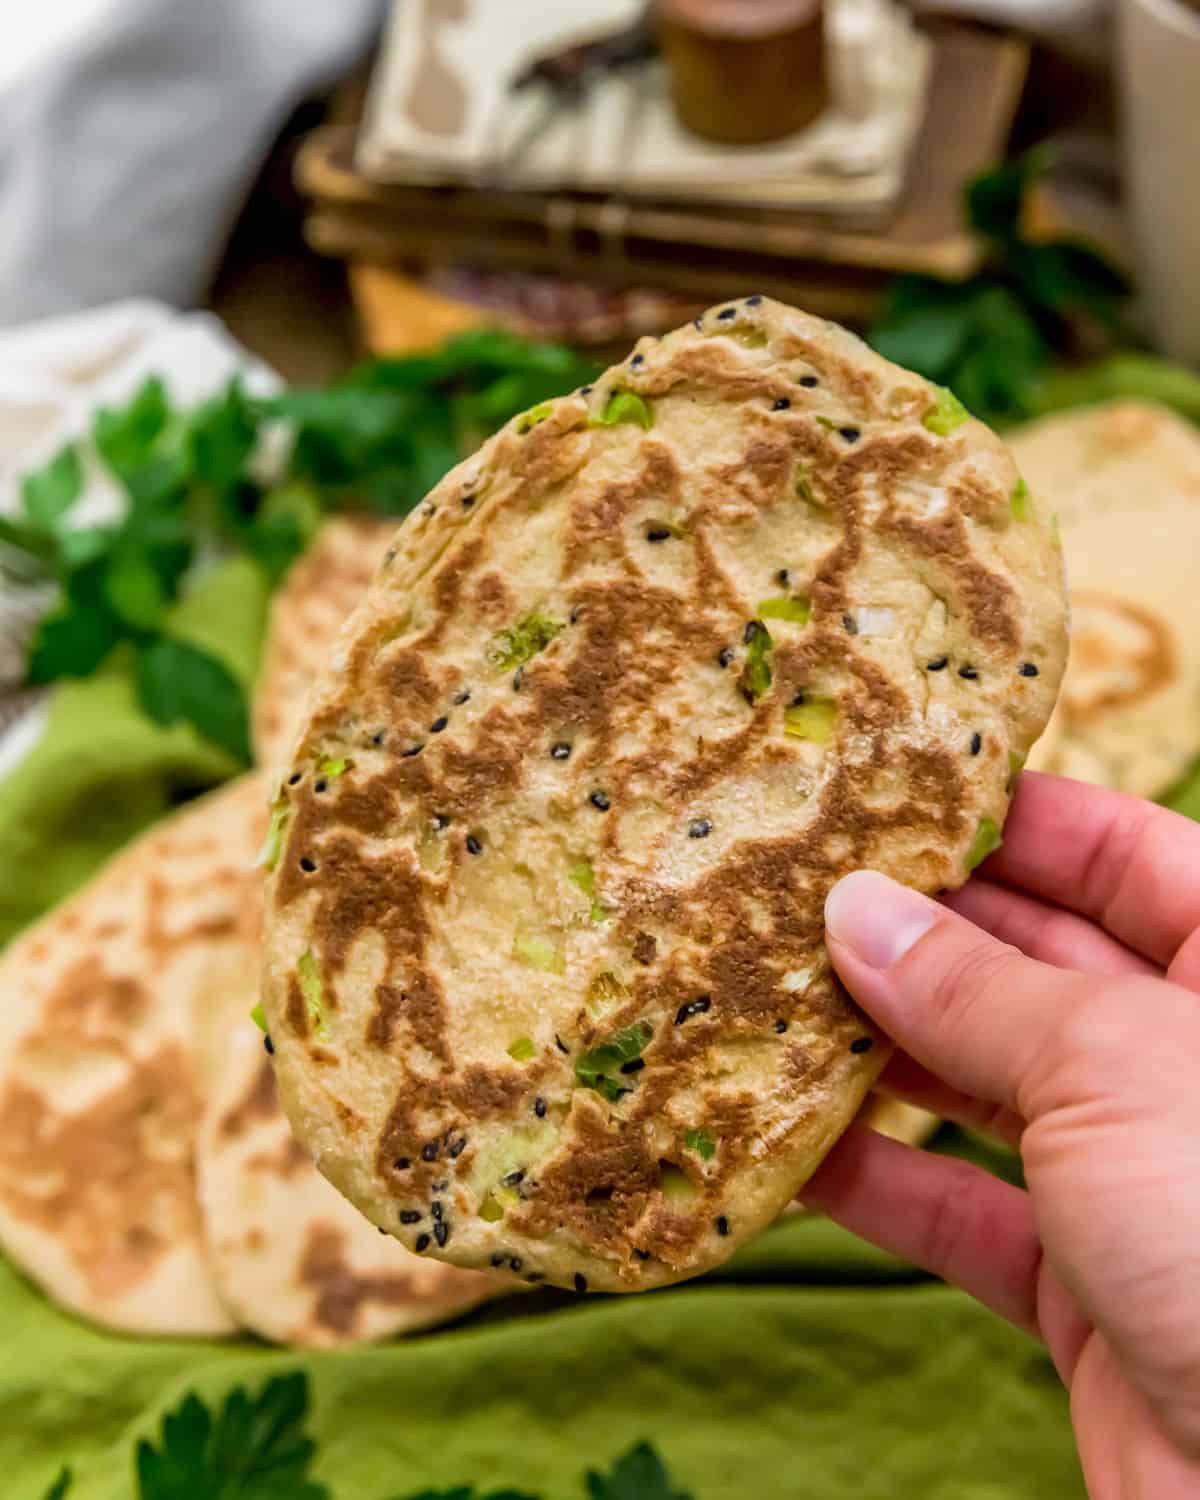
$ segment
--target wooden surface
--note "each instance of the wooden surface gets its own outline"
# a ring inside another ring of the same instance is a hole
[[[977,246],[961,229],[960,194],[963,181],[1002,154],[1024,76],[1029,51],[1022,41],[972,27],[948,24],[936,27],[937,47],[929,111],[914,154],[914,167],[901,210],[885,232],[853,232],[813,218],[777,211],[717,211],[676,206],[634,206],[583,194],[554,196],[498,191],[378,186],[354,171],[350,130],[319,130],[304,144],[297,161],[297,185],[315,203],[305,228],[311,244],[324,254],[385,262],[403,259],[475,259],[629,283],[641,279],[718,297],[751,283],[777,292],[800,276],[850,307],[860,300],[862,287],[898,271],[921,271],[954,277],[969,275],[979,263]]]

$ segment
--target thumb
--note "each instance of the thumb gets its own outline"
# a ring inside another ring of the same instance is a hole
[[[873,871],[858,871],[843,878],[830,892],[826,902],[827,943],[835,968],[855,999],[905,1051],[932,1072],[961,1091],[1030,1116],[1026,1088],[1067,1016],[1082,1002],[1087,986],[1083,976],[1031,960],[937,903]]]

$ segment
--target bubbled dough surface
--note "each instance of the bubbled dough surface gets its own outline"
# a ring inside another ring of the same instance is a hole
[[[638,346],[637,355],[530,427],[518,418],[445,479],[400,529],[367,597],[344,629],[292,753],[287,836],[270,890],[267,1003],[284,1106],[323,1172],[375,1222],[410,1245],[470,1267],[502,1263],[559,1284],[627,1291],[691,1276],[724,1258],[788,1203],[853,1115],[883,1062],[884,1046],[855,1051],[872,1030],[832,980],[823,945],[823,895],[844,870],[872,865],[926,891],[961,884],[980,819],[1004,820],[1012,756],[1023,756],[1049,716],[1066,649],[1061,557],[1034,500],[1032,520],[1015,520],[1009,502],[1018,472],[1001,442],[973,420],[940,437],[922,426],[935,392],[837,327],[765,301]],[[577,1083],[574,1060],[623,1027],[648,1026],[643,1068],[615,1103]],[[812,602],[807,624],[771,619],[773,681],[756,703],[739,691],[757,602],[790,591]],[[520,675],[489,666],[489,642],[535,609],[564,626]],[[833,738],[821,745],[785,735],[783,712],[799,691],[837,702]],[[616,389],[637,391],[653,408],[653,425],[588,426]],[[320,973],[326,1016],[317,1034],[296,971],[306,952]],[[601,974],[616,975],[622,995],[601,1015],[585,999]],[[524,1172],[498,1221],[480,1215],[502,1176]],[[579,859],[591,862],[603,921],[568,875]],[[533,936],[563,972],[522,963],[512,945]],[[697,1129],[717,1144],[707,1161],[684,1142]],[[536,1056],[514,1062],[506,1048],[526,1036]],[[678,1009],[703,996],[709,1008],[676,1025]],[[318,761],[348,759],[344,774],[321,779]],[[817,503],[796,493],[799,468]]]

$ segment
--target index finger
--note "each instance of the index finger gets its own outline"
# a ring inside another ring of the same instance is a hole
[[[988,878],[1037,895],[1092,919],[1129,947],[1166,969],[1178,948],[1200,924],[1200,824],[1141,799],[1044,773],[1023,772],[1005,827],[1003,846],[986,864]]]

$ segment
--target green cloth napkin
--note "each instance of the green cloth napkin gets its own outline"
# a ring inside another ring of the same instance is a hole
[[[798,1217],[778,1225],[705,1282],[633,1298],[573,1298],[545,1291],[491,1305],[451,1328],[371,1350],[307,1354],[271,1350],[251,1339],[212,1343],[138,1339],[98,1331],[63,1313],[0,1259],[0,1471],[14,1500],[39,1500],[63,1461],[76,1468],[71,1500],[133,1500],[133,1450],[190,1387],[218,1399],[234,1384],[301,1367],[311,1375],[319,1474],[339,1500],[383,1500],[428,1485],[520,1486],[555,1500],[580,1500],[583,1469],[606,1464],[643,1436],[657,1444],[680,1483],[704,1500],[1073,1500],[1083,1496],[1063,1392],[1043,1350],[960,1293],[932,1282],[824,1221]],[[161,731],[136,711],[127,672],[119,665],[102,677],[58,689],[40,744],[0,787],[0,942],[78,885],[113,851],[182,797],[231,773],[231,765],[184,729]],[[264,586],[251,564],[233,563],[212,574],[191,596],[175,627],[222,656],[244,682],[255,673],[265,607]],[[1200,776],[1171,799],[1184,811],[1200,812]],[[943,1148],[971,1156],[974,1144],[947,1130]]]

